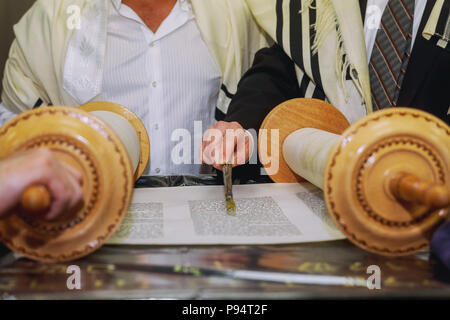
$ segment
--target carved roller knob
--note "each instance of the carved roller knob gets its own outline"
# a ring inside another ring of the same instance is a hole
[[[36,185],[27,188],[22,194],[20,204],[22,209],[28,212],[33,213],[38,213],[46,211],[50,208],[51,202],[51,194],[45,186],[41,185]]]
[[[391,178],[390,185],[390,189],[392,193],[397,199],[420,204],[434,208],[447,208],[450,204],[450,192],[446,186],[422,180],[413,175],[408,173],[401,172],[396,174]]]

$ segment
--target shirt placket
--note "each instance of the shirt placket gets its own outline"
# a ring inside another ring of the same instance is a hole
[[[163,111],[165,108],[163,94],[163,88],[161,46],[161,41],[152,34],[149,38],[148,44],[149,48],[147,58],[147,63],[149,70],[149,114],[147,126],[150,131],[149,133],[152,138],[151,143],[151,160],[154,159],[151,165],[150,173],[157,175],[166,171],[165,156],[163,156],[164,145],[163,128],[163,123],[159,120],[163,119]]]

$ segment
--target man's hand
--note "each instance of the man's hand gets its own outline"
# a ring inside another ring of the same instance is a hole
[[[225,163],[232,163],[233,167],[245,164],[248,160],[253,151],[253,138],[238,122],[228,122],[220,121],[208,129],[204,135],[200,152],[200,158],[202,162],[213,166],[220,171]]]
[[[82,175],[76,170],[62,162],[58,161],[51,151],[44,149],[37,149],[17,153],[9,157],[0,160],[0,217],[6,214],[19,204],[22,193],[29,187],[38,184],[45,185],[51,194],[52,202],[50,209],[45,218],[50,220],[71,209],[78,205],[83,198],[83,193],[80,185],[82,182]]]

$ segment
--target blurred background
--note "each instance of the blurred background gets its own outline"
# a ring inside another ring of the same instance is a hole
[[[28,10],[35,1],[36,0],[0,0],[0,79],[3,79],[4,64],[8,56],[9,49],[12,42],[14,38],[13,29],[13,25],[17,23],[25,12]],[[2,90],[2,85],[0,80],[0,93]]]

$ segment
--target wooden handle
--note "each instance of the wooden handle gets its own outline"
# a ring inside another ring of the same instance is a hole
[[[38,213],[46,211],[50,208],[51,202],[51,194],[45,186],[41,185],[36,185],[27,188],[22,194],[20,202],[21,208],[26,211],[32,213]]]
[[[421,204],[433,208],[447,208],[450,204],[450,192],[446,186],[422,180],[413,175],[408,173],[401,172],[396,174],[391,178],[390,185],[390,190],[395,197],[400,200]]]

